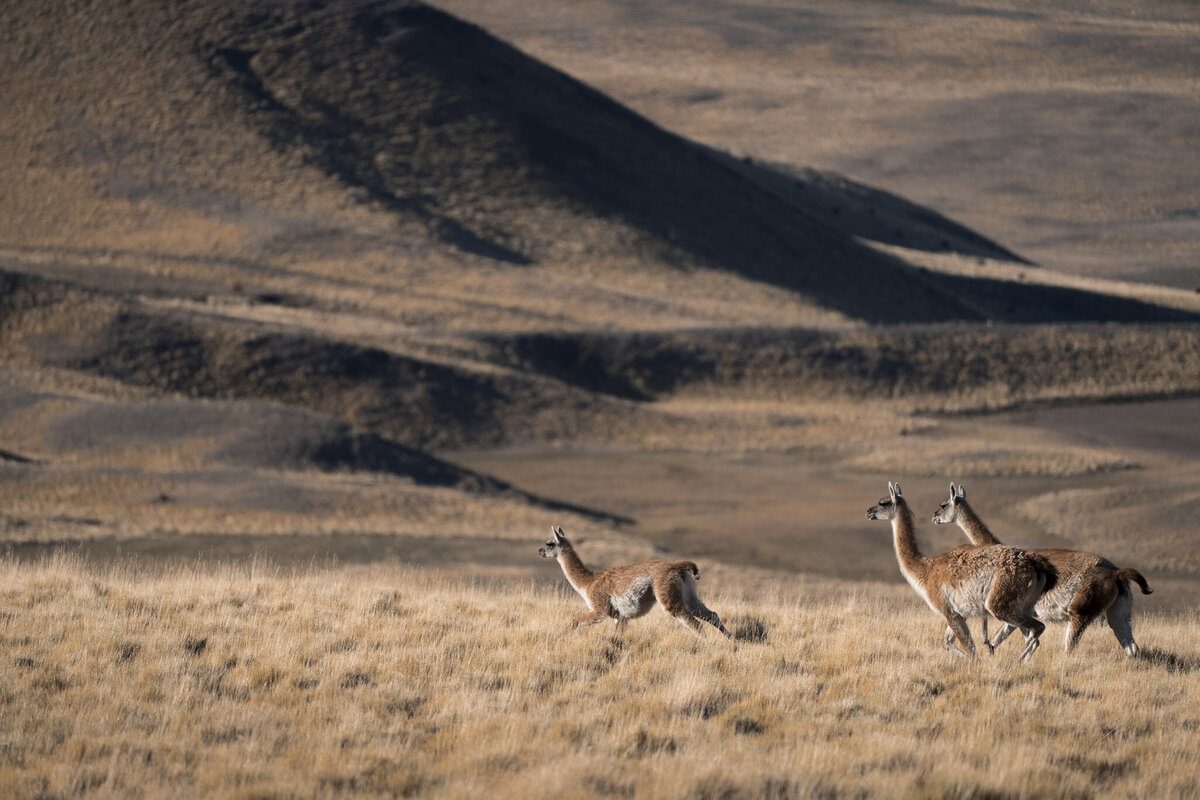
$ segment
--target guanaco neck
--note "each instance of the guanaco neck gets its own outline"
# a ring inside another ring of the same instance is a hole
[[[955,519],[957,524],[974,545],[979,546],[1001,544],[964,500],[959,500],[956,504],[956,512]]]
[[[928,571],[928,560],[921,554],[915,535],[913,514],[903,499],[897,499],[895,515],[892,520],[895,550],[902,572],[910,582],[920,583]]]
[[[557,559],[567,579],[574,589],[582,595],[586,593],[586,589],[590,586],[594,578],[594,573],[583,564],[572,548],[568,547],[560,547],[557,555]]]

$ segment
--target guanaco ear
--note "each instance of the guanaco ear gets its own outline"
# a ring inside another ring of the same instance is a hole
[[[561,527],[556,526],[552,526],[552,531],[557,541],[565,538],[562,532]]]
[[[965,490],[962,484],[958,484],[957,497],[960,499],[965,499]]]
[[[901,488],[899,483],[894,483],[894,498],[901,498],[902,496]]]

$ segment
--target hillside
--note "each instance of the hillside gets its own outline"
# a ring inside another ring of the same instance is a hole
[[[634,5],[618,0],[563,5],[553,0],[436,0],[435,5],[479,25],[636,110],[670,131],[757,160],[832,170],[938,210],[1039,265],[1080,275],[1156,283],[1194,291],[1200,259],[1200,219],[1193,189],[1200,181],[1194,96],[1200,69],[1194,46],[1200,30],[1194,5],[1184,0],[1152,0],[1137,4],[1069,0],[1048,4],[1024,0],[957,0],[916,4],[899,0],[777,2],[773,0],[698,0],[685,4]]]
[[[666,132],[586,86],[464,22],[419,3],[391,2],[329,7],[285,3],[260,12],[213,0],[170,9],[145,1],[103,9],[11,6],[5,19],[7,136],[14,144],[2,176],[10,186],[0,236],[11,264],[28,263],[93,282],[115,269],[129,281],[178,295],[235,283],[244,289],[292,274],[347,288],[360,284],[437,296],[445,278],[418,265],[446,261],[472,274],[537,268],[554,273],[588,271],[591,279],[671,282],[696,270],[713,271],[743,295],[759,284],[784,290],[815,313],[881,322],[985,319],[1043,321],[1180,319],[1195,316],[1077,291],[1050,291],[1037,284],[943,275],[866,246],[861,236],[917,248],[1011,260],[1014,254],[927,210],[825,176],[792,177],[760,164],[745,164]],[[589,299],[550,295],[550,308]]]
[[[1171,475],[1172,464],[1109,448],[1007,434],[1003,448],[939,417],[1070,402],[1192,397],[1199,391],[1200,296],[1176,289],[1059,274],[919,203],[797,160],[779,163],[736,155],[677,135],[477,26],[420,3],[276,4],[261,8],[220,0],[171,4],[138,0],[94,7],[65,2],[7,4],[0,12],[4,154],[0,161],[0,454],[6,504],[0,534],[17,548],[59,542],[191,555],[231,536],[249,551],[267,534],[290,554],[367,553],[407,536],[413,559],[524,564],[520,540],[554,516],[619,552],[637,538],[667,551],[685,542],[735,557],[731,543],[690,539],[689,529],[661,517],[630,539],[615,530],[639,525],[618,493],[635,487],[690,499],[696,490],[666,471],[644,487],[625,486],[628,454],[676,452],[710,470],[746,452],[835,467],[842,492],[895,467],[926,477],[951,468],[1008,481],[999,491],[1013,497],[1030,474],[1060,481],[1028,499],[1031,518],[1087,477],[1140,468]],[[591,487],[528,486],[529,461],[571,450],[610,465]],[[1186,475],[1169,507],[1170,523],[1136,553],[1165,565],[1195,478]],[[754,525],[750,490],[731,501],[736,535]],[[804,565],[794,528],[779,528],[771,541],[792,551],[778,563]],[[1064,539],[1085,536],[1084,523],[1054,524]],[[851,565],[876,577],[886,565],[877,560]],[[1186,574],[1192,553],[1174,559]]]

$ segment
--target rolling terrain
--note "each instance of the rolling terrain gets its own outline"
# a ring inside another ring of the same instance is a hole
[[[9,542],[160,540],[166,553],[185,536],[430,535],[435,528],[496,541],[514,539],[555,513],[617,542],[638,519],[620,511],[619,483],[578,499],[522,486],[524,467],[504,479],[488,475],[489,452],[551,453],[657,453],[787,453],[794,463],[836,463],[848,486],[887,469],[1008,479],[1130,473],[1147,459],[1109,447],[1044,447],[1035,434],[1002,434],[1006,447],[976,443],[972,429],[943,417],[1069,403],[1191,396],[1200,389],[1200,296],[1163,285],[1126,283],[1050,270],[925,206],[801,162],[771,163],[684,138],[470,23],[417,1],[343,5],[281,4],[258,10],[213,1],[171,7],[146,0],[99,10],[64,4],[12,9],[5,20],[7,157],[0,234],[0,354],[5,368],[3,468],[11,492],[4,533]],[[703,552],[728,553],[728,543],[682,539]],[[640,534],[670,549],[672,541],[643,520]]]
[[[255,796],[520,794],[530,781],[577,796],[1104,795],[1182,795],[1194,773],[1190,681],[1200,577],[1200,296],[1197,285],[1195,61],[1183,55],[1199,28],[1187,4],[1035,6],[1021,3],[694,4],[406,2],[21,2],[0,7],[0,574],[0,793]],[[935,621],[903,582],[886,531],[862,518],[889,480],[902,480],[929,552],[962,544],[960,533],[927,522],[954,479],[1006,543],[1091,549],[1145,573],[1156,592],[1135,602],[1145,659],[1125,661],[1098,624],[1075,656],[1062,655],[1052,627],[1034,665],[949,662]],[[654,612],[626,639],[598,629],[554,639],[579,602],[534,551],[549,524],[562,524],[595,567],[667,554],[697,559],[740,640],[735,651],[685,639]],[[576,715],[643,679],[648,704],[581,721]],[[1070,711],[1069,725],[1044,716],[1049,703]],[[967,740],[970,762],[946,767]]]
[[[193,552],[220,535],[294,534],[311,540],[312,554],[363,549],[336,534],[518,538],[554,513],[616,542],[626,535],[728,555],[740,536],[672,540],[658,524],[621,511],[619,481],[580,500],[558,484],[534,491],[521,484],[534,473],[503,462],[514,451],[525,464],[562,452],[620,462],[624,453],[692,453],[696,459],[784,453],[796,464],[835,463],[846,488],[888,469],[1006,479],[1128,473],[1146,458],[1106,447],[1043,447],[1035,434],[1009,435],[1000,449],[944,417],[1065,403],[1193,396],[1200,388],[1200,298],[1184,290],[1055,272],[917,203],[814,166],[756,159],[682,137],[476,26],[423,3],[281,4],[258,10],[205,1],[168,8],[148,1],[102,9],[53,4],[11,9],[5,21],[7,158],[0,232],[0,349],[5,377],[2,468],[12,491],[3,534],[13,545],[90,540],[98,550],[137,539],[148,552]],[[782,551],[797,531],[791,525],[778,536]]]

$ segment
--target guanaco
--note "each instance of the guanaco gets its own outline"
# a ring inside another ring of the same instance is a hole
[[[698,635],[702,632],[699,619],[709,623],[727,637],[733,638],[716,613],[705,606],[697,592],[695,581],[699,576],[699,569],[693,561],[649,560],[593,572],[584,565],[559,527],[552,526],[552,537],[537,552],[542,558],[556,558],[570,584],[588,604],[589,612],[573,619],[563,633],[584,625],[596,624],[606,618],[613,618],[618,631],[623,630],[628,620],[642,616],[652,608],[656,601],[663,610]]]
[[[1087,627],[1102,614],[1106,615],[1107,622],[1125,653],[1133,658],[1140,652],[1132,631],[1132,593],[1128,583],[1135,582],[1144,594],[1151,594],[1152,590],[1140,572],[1131,568],[1119,568],[1109,560],[1091,553],[1058,548],[1043,548],[1028,551],[1049,560],[1058,573],[1058,580],[1055,586],[1044,594],[1035,605],[1035,612],[1041,620],[1068,624],[1063,649],[1069,653],[1075,648]],[[966,501],[964,487],[951,482],[949,499],[941,503],[932,520],[935,524],[957,524],[974,546],[987,546],[1001,544]],[[992,648],[1000,645],[1014,630],[1006,624],[991,643]],[[982,636],[987,637],[986,617]]]
[[[945,618],[950,632],[945,636],[945,647],[959,656],[976,656],[976,649],[965,620],[990,613],[1002,621],[1022,630],[1027,639],[1019,658],[1026,661],[1039,646],[1039,640],[1045,626],[1034,616],[1033,606],[1053,577],[1034,559],[1020,549],[999,545],[987,547],[962,546],[936,556],[923,556],[916,540],[912,513],[902,494],[900,484],[888,482],[889,495],[866,512],[867,519],[891,520],[894,546],[901,572],[909,583],[934,611]]]

